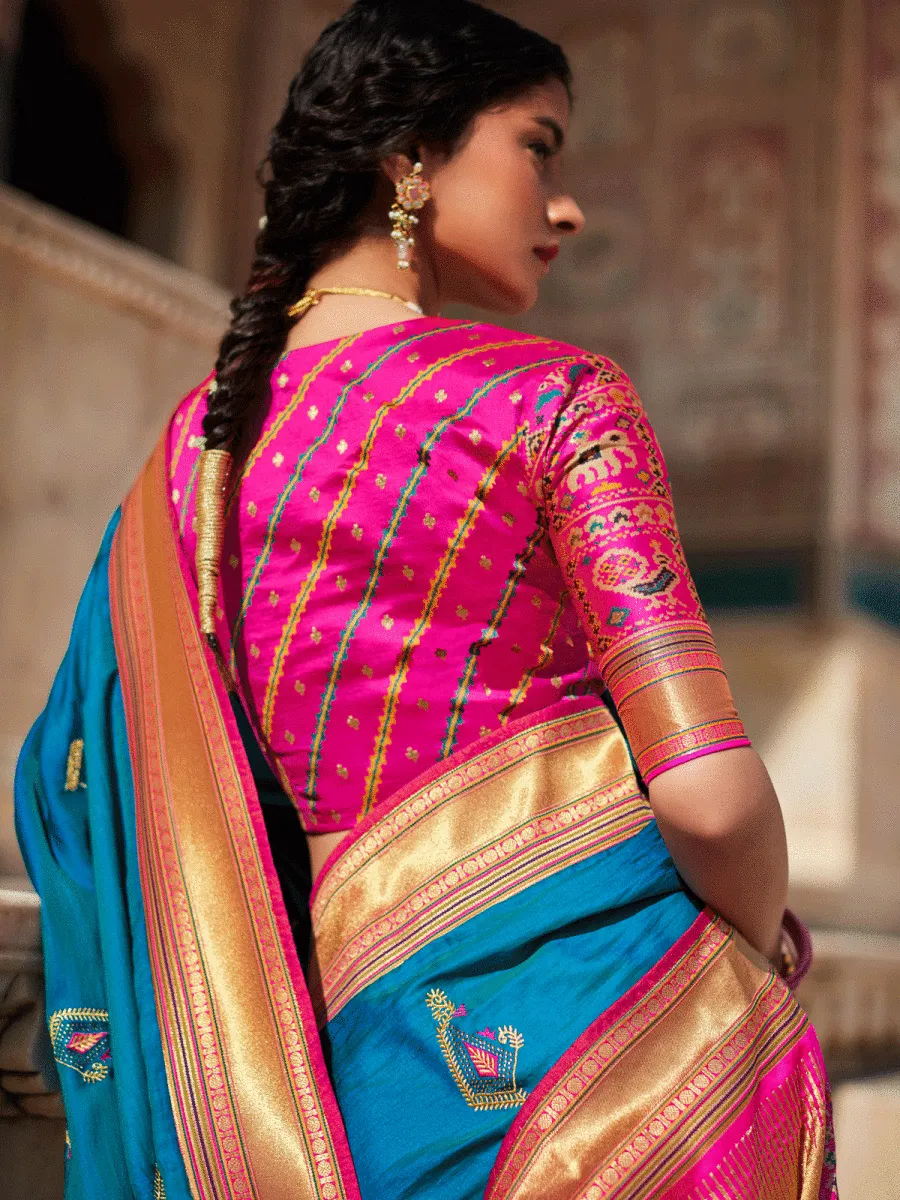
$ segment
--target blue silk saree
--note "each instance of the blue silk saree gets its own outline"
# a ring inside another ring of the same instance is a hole
[[[41,896],[49,1026],[69,1123],[66,1199],[146,1197],[441,1200],[603,1197],[791,1197],[820,1200],[835,1194],[827,1081],[814,1032],[784,981],[740,947],[732,930],[686,892],[665,849],[615,719],[596,697],[562,702],[483,738],[424,773],[374,809],[327,863],[302,914],[302,887],[286,883],[287,845],[267,817],[235,711],[196,621],[196,599],[172,521],[162,443],[108,530],[76,616],[71,643],[48,702],[22,752],[16,782],[17,828],[31,878]]]

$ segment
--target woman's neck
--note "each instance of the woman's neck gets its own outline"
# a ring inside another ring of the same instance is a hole
[[[392,241],[383,235],[363,235],[350,247],[327,262],[310,279],[307,287],[318,288],[347,286],[364,287],[396,294],[419,305],[425,315],[439,316],[441,305],[430,266],[425,255],[414,252],[412,269],[398,270],[396,251]],[[362,304],[376,303],[366,297]]]
[[[410,271],[398,271],[396,252],[391,241],[383,236],[363,236],[350,248],[329,261],[310,278],[308,288],[361,287],[393,294],[403,299],[327,294],[291,327],[285,346],[288,351],[360,333],[386,325],[416,319],[416,315],[402,301],[418,303],[426,316],[439,316],[438,307],[427,299],[433,291],[428,282],[430,275],[425,266],[420,272],[418,261]]]

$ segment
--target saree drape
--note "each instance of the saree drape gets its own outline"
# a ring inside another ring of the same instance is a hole
[[[625,1197],[790,1197],[819,1200],[835,1194],[827,1081],[814,1032],[784,982],[739,947],[731,929],[686,893],[634,776],[624,738],[605,706],[590,697],[561,703],[467,746],[379,805],[326,865],[311,899],[312,951],[306,974],[301,968],[248,759],[227,693],[196,623],[196,598],[172,522],[162,442],[108,532],[79,608],[67,657],[20,758],[16,790],[18,836],[42,904],[49,1022],[68,1118],[67,1197],[315,1198]]]

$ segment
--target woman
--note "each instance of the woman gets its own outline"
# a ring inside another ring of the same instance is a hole
[[[68,1196],[271,1197],[822,1197],[834,1194],[827,1083],[814,1034],[780,976],[802,973],[783,934],[787,854],[777,799],[737,716],[679,544],[662,456],[629,380],[611,361],[557,341],[438,315],[446,303],[465,300],[502,314],[528,310],[560,242],[584,224],[558,173],[569,116],[569,69],[558,46],[466,0],[432,6],[362,0],[324,32],[295,81],[271,142],[257,255],[212,376],[184,400],[109,532],[76,619],[70,652],[19,764],[18,817],[22,847],[43,902],[49,1022],[69,1120]]]

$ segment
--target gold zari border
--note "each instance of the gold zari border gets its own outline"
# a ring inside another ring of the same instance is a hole
[[[178,559],[168,506],[163,438],[125,503],[110,562],[111,606],[134,771],[139,863],[153,979],[173,1115],[194,1200],[338,1200],[359,1195],[340,1144],[344,1134],[318,1083],[325,1071],[312,1052],[318,1036],[309,1015],[304,1018],[284,955],[240,771]]]
[[[421,947],[479,912],[568,866],[632,836],[652,819],[651,809],[637,787],[624,740],[605,706],[537,723],[416,788],[358,837],[324,875],[313,903],[315,959],[321,979],[320,1019],[330,1019],[363,988],[403,962]]]
[[[665,752],[669,744],[692,731],[697,732],[696,743],[702,746],[721,740],[744,737],[743,727],[737,715],[727,679],[721,670],[695,669],[654,681],[618,704],[619,714],[628,732],[633,751],[643,771],[651,770],[661,752]]]

